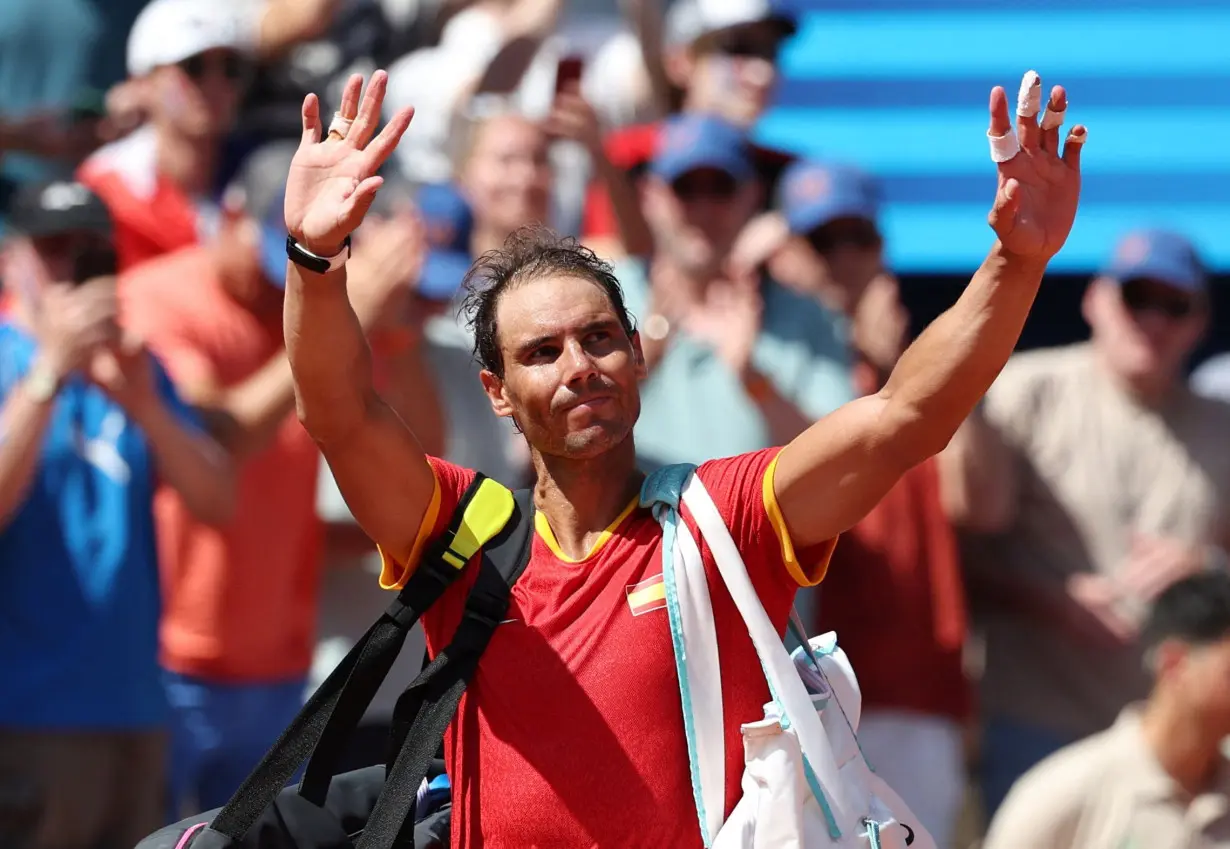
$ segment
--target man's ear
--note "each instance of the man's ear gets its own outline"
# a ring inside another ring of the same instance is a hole
[[[648,376],[648,371],[642,347],[641,338],[639,331],[634,331],[631,338],[635,361],[636,375],[639,381],[645,380]]]
[[[493,372],[483,369],[480,373],[480,379],[493,411],[498,417],[513,417],[513,408],[506,396],[503,380]]]

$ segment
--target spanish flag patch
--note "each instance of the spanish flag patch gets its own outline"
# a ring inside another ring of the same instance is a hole
[[[629,608],[634,616],[666,608],[666,598],[665,587],[662,573],[632,585],[627,586],[626,591]]]

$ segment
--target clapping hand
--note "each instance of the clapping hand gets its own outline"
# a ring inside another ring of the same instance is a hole
[[[118,404],[124,408],[135,421],[141,422],[145,416],[161,403],[158,391],[153,362],[150,354],[141,338],[126,332],[117,345],[101,349],[95,352],[88,365],[88,377]]]
[[[322,141],[318,98],[308,93],[302,108],[302,139],[291,164],[286,187],[285,216],[288,232],[302,246],[318,256],[333,256],[340,251],[345,240],[361,223],[383,181],[376,173],[391,154],[411,121],[413,109],[400,109],[377,135],[388,76],[384,71],[375,71],[364,93],[362,75],[352,75],[345,86],[339,111],[332,121],[326,138]]]
[[[988,220],[1005,251],[1020,258],[1045,262],[1061,249],[1069,234],[1075,218],[1080,190],[1080,153],[1087,136],[1086,127],[1077,124],[1068,132],[1064,144],[1060,145],[1060,128],[1067,103],[1065,90],[1059,86],[1052,87],[1046,106],[1049,120],[1044,115],[1040,125],[1038,114],[1042,98],[1042,82],[1032,70],[1025,75],[1018,101],[1015,142],[1020,148],[1015,154],[998,163],[998,189]],[[1007,97],[1003,88],[997,86],[991,92],[989,137],[997,159],[1011,153],[1014,144]]]
[[[728,368],[740,379],[744,378],[751,363],[756,340],[761,330],[763,318],[763,299],[761,294],[759,277],[753,272],[731,272],[728,276],[713,281],[707,289],[703,302],[687,312],[682,321],[682,328],[691,336],[708,344]]]

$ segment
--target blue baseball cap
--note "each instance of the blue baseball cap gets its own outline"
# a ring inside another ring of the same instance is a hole
[[[1129,233],[1120,240],[1108,264],[1102,271],[1103,275],[1120,283],[1136,279],[1149,279],[1161,282],[1189,292],[1204,292],[1207,282],[1204,268],[1193,244],[1181,234],[1163,230],[1142,230]]]
[[[469,204],[452,184],[427,184],[420,187],[414,200],[425,224],[428,252],[421,270],[417,290],[420,295],[431,300],[448,301],[454,297],[471,265],[470,240],[473,228],[473,217]]]
[[[740,181],[752,178],[754,169],[748,138],[745,131],[719,118],[710,115],[684,114],[668,119],[660,132],[656,154],[651,164],[651,173],[671,184],[689,172],[700,169],[713,169],[721,171]]]
[[[878,215],[878,194],[875,182],[869,175],[852,166],[841,164],[810,161],[799,161],[787,168],[779,181],[777,204],[793,233],[806,234],[839,218],[859,218],[875,222]]]

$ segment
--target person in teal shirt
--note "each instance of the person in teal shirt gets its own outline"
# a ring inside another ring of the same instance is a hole
[[[648,261],[622,260],[616,268],[631,312],[638,320],[650,375],[642,389],[642,412],[635,431],[638,455],[644,468],[732,455],[786,443],[810,424],[853,398],[844,319],[807,295],[791,290],[755,271],[732,267],[729,248],[759,207],[764,189],[757,180],[746,133],[714,116],[685,115],[667,122],[646,188],[645,213],[655,236],[656,252]]]

